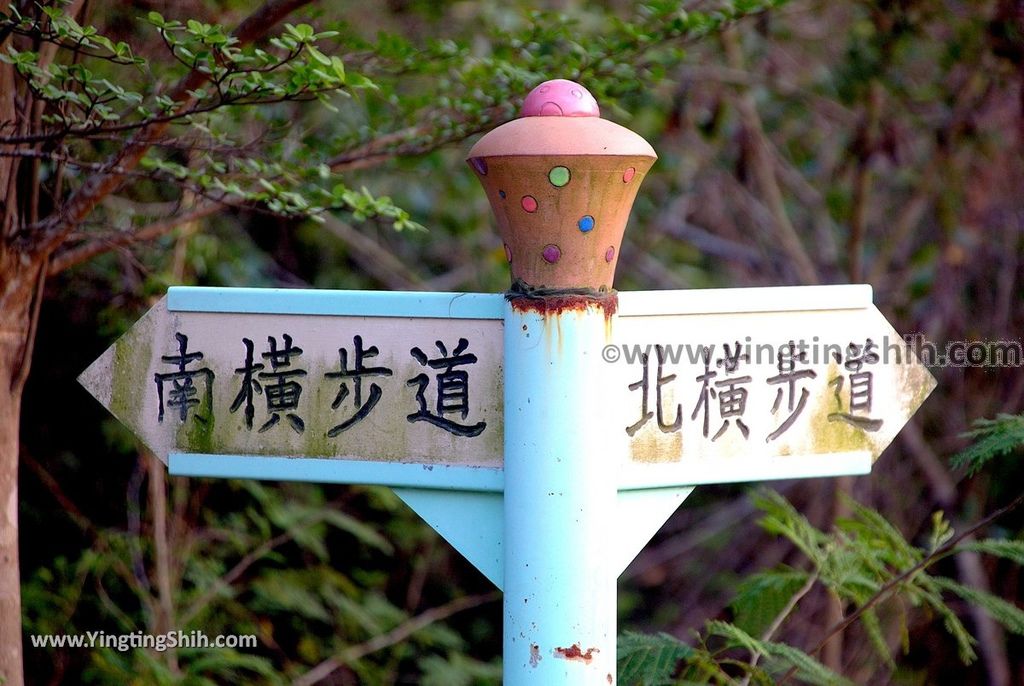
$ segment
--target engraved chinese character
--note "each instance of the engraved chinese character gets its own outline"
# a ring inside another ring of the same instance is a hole
[[[177,371],[153,374],[157,388],[159,408],[158,421],[163,422],[165,407],[176,409],[181,422],[185,422],[192,409],[200,405],[195,379],[201,379],[205,386],[206,409],[212,413],[212,399],[214,372],[207,367],[190,369],[188,365],[203,359],[203,352],[188,352],[188,336],[176,332],[175,337],[178,343],[178,355],[160,356],[163,362],[177,367]],[[197,421],[204,423],[209,419],[196,413],[192,413]],[[165,384],[169,384],[166,394],[165,403]]]
[[[777,413],[785,396],[787,400],[787,410],[789,414],[778,427],[767,436],[766,443],[775,440],[791,427],[805,407],[809,392],[806,387],[800,386],[799,400],[797,400],[797,392],[798,382],[804,379],[812,379],[817,377],[816,372],[809,369],[797,369],[797,363],[806,364],[806,350],[796,351],[795,343],[791,341],[780,350],[777,367],[779,373],[775,376],[767,378],[767,383],[779,386],[772,409],[772,415]]]
[[[296,379],[308,375],[305,369],[292,368],[292,358],[300,356],[303,352],[301,348],[294,346],[290,335],[282,334],[283,347],[279,348],[276,337],[268,337],[269,350],[261,354],[262,358],[270,363],[270,371],[264,363],[254,363],[252,340],[242,338],[246,351],[246,359],[242,366],[234,371],[243,378],[240,389],[230,408],[233,413],[244,404],[247,429],[252,429],[255,411],[253,400],[254,393],[264,395],[268,418],[259,429],[260,434],[279,424],[282,414],[295,433],[302,433],[306,426],[297,413],[303,388]]]
[[[464,421],[469,413],[469,378],[467,370],[455,368],[477,363],[478,359],[474,354],[466,353],[469,343],[467,339],[461,337],[450,356],[442,341],[435,341],[440,357],[431,359],[418,347],[411,348],[410,354],[422,365],[438,371],[435,375],[436,393],[433,413],[428,408],[426,392],[431,380],[427,373],[422,373],[407,381],[407,385],[417,387],[416,398],[419,407],[418,411],[407,416],[408,422],[425,421],[458,436],[471,437],[479,435],[487,426],[483,421],[472,424],[462,424],[448,418],[447,415],[456,415]]]
[[[364,403],[363,388],[364,377],[390,377],[394,373],[386,367],[365,367],[365,360],[375,357],[380,353],[375,345],[364,349],[362,336],[356,334],[353,339],[354,349],[352,368],[349,368],[348,351],[344,348],[339,348],[340,371],[326,373],[324,377],[340,379],[339,389],[331,406],[335,410],[352,395],[354,411],[352,416],[327,431],[328,437],[334,437],[368,416],[382,397],[383,391],[377,383],[371,382]]]
[[[829,421],[842,421],[867,431],[878,431],[881,427],[884,420],[867,416],[871,413],[873,394],[873,372],[863,367],[878,362],[879,356],[876,350],[876,344],[868,337],[863,347],[852,342],[846,348],[845,362],[840,355],[834,352],[833,356],[837,363],[842,362],[846,375],[841,374],[829,380],[829,385],[833,387],[837,410],[828,415]],[[843,411],[842,391],[846,380],[848,380],[849,411]]]
[[[672,433],[680,430],[682,423],[682,413],[681,404],[677,404],[675,410],[675,418],[671,424],[667,423],[665,419],[663,396],[663,387],[676,379],[676,374],[664,375],[665,349],[662,345],[656,345],[657,373],[655,387],[656,412],[649,410],[650,380],[649,363],[649,353],[641,354],[642,374],[640,381],[629,384],[629,391],[641,390],[641,417],[637,422],[627,427],[626,431],[629,436],[634,436],[656,413],[658,428],[663,433]]]
[[[242,341],[246,351],[246,356],[242,367],[235,369],[235,374],[243,376],[241,387],[229,408],[231,413],[235,413],[244,402],[245,407],[244,414],[247,429],[252,429],[255,412],[254,400],[254,393],[262,395],[264,389],[254,375],[265,368],[261,363],[254,363],[254,345],[252,340],[243,337]]]
[[[745,412],[748,390],[742,385],[750,383],[752,379],[749,375],[734,376],[742,361],[749,361],[749,355],[741,354],[741,346],[737,340],[734,351],[730,351],[730,344],[724,344],[724,356],[716,359],[716,367],[723,368],[726,378],[714,381],[719,372],[710,370],[711,348],[703,347],[701,352],[705,367],[705,372],[694,379],[702,383],[700,394],[690,419],[695,419],[703,410],[702,433],[705,438],[709,437],[710,426],[711,400],[718,399],[718,416],[724,421],[711,439],[715,441],[723,435],[734,420],[737,428],[745,439],[749,436],[749,428],[742,418]]]

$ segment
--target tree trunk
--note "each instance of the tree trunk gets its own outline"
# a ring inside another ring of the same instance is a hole
[[[31,353],[30,326],[34,288],[41,265],[23,265],[18,258],[4,247],[0,247],[0,682],[6,686],[19,686],[23,685],[22,640],[19,559],[18,498],[19,427],[22,391]]]
[[[11,241],[22,217],[17,186],[18,159],[13,157],[0,157],[0,682],[6,686],[24,685],[19,561],[18,494],[19,430],[22,391],[31,353],[33,295],[41,264],[33,262],[12,247]],[[23,125],[17,105],[14,73],[10,65],[0,64],[0,122],[5,133],[13,133],[12,124]],[[10,3],[0,1],[0,9],[7,11]],[[0,40],[0,48],[7,44]]]

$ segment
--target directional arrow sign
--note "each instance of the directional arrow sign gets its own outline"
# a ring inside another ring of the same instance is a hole
[[[172,288],[167,296],[81,375],[84,386],[167,463],[174,474],[380,484],[396,487],[400,495],[499,586],[502,578],[503,356],[504,297],[499,294],[394,293],[284,290]],[[621,293],[618,314],[608,321],[605,337],[579,353],[604,358],[601,397],[577,400],[611,405],[614,423],[607,428],[607,462],[619,465],[620,531],[613,542],[615,565],[621,570],[686,495],[698,484],[864,473],[931,391],[935,381],[872,304],[868,285]],[[532,343],[555,354],[563,342],[549,332]]]
[[[501,324],[492,317],[496,296],[431,294],[172,288],[167,296],[81,375],[81,383],[166,462],[171,454],[304,457],[435,465],[500,466],[502,439]]]
[[[900,336],[872,304],[870,286],[848,286],[732,289],[621,294],[613,345],[603,348],[605,359],[614,362],[621,429],[629,436],[622,486],[629,488],[676,484],[718,483],[866,472],[934,387],[935,380]]]

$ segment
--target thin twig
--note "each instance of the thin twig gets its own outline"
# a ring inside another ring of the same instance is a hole
[[[813,587],[819,577],[819,572],[816,570],[810,574],[802,587],[793,595],[764,632],[760,639],[762,643],[770,640],[799,602]],[[753,671],[763,655],[760,651],[753,651],[751,659],[749,663],[750,669],[739,686],[749,686]]]

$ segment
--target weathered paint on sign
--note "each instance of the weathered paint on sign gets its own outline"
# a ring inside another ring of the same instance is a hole
[[[169,452],[317,457],[480,466],[499,466],[502,442],[501,323],[486,320],[168,311],[163,300],[81,375],[81,382],[164,461]]]
[[[712,483],[866,472],[934,387],[934,379],[874,306],[790,311],[753,311],[753,303],[741,300],[734,304],[747,311],[622,317],[616,324],[615,374],[618,430],[627,434],[629,443],[625,482],[636,487],[658,483]]]

